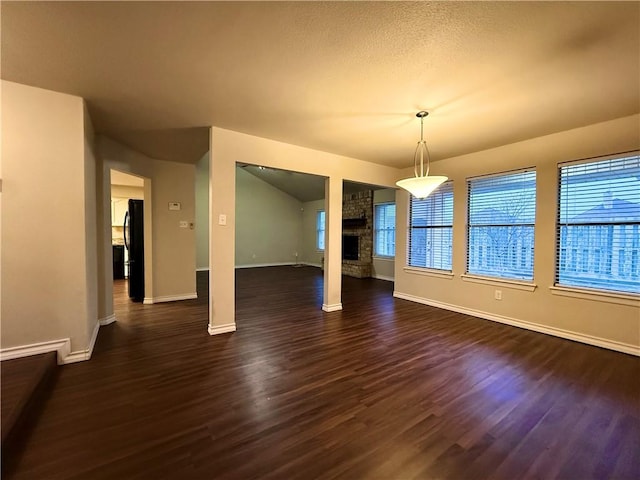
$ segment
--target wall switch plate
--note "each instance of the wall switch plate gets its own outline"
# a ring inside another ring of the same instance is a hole
[[[227,216],[224,214],[220,214],[219,217],[218,224],[221,225],[227,225]]]
[[[497,300],[502,300],[502,291],[500,290],[495,290],[494,294],[494,298]]]
[[[187,221],[180,221],[179,223],[179,227],[182,228],[188,228],[189,226],[189,222]]]
[[[179,202],[169,202],[168,207],[169,210],[172,211],[177,211],[181,210],[181,203]]]

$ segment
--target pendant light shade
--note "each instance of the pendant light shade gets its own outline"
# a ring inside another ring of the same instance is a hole
[[[429,176],[430,161],[428,149],[425,141],[423,137],[423,123],[424,119],[429,113],[425,111],[419,111],[416,115],[421,120],[421,138],[417,145],[414,157],[414,177],[407,178],[396,182],[396,185],[408,191],[415,197],[419,199],[425,198],[430,194],[449,178],[445,176]],[[426,170],[424,166],[424,157],[426,157]]]

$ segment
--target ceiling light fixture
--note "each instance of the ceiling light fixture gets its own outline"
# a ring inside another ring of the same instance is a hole
[[[396,185],[410,192],[415,197],[419,199],[425,198],[430,194],[449,178],[445,176],[429,176],[430,161],[428,148],[423,137],[423,125],[424,119],[429,113],[425,111],[420,111],[415,116],[420,118],[421,126],[421,136],[420,140],[417,144],[416,150],[414,156],[414,177],[409,178],[398,181]],[[426,155],[426,171],[424,165],[424,158]],[[418,169],[418,157],[419,159],[419,172]]]

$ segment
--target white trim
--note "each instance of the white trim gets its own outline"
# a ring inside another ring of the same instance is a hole
[[[406,266],[402,268],[406,273],[427,276],[429,276],[446,279],[453,279],[454,274],[450,271],[441,270],[416,267]]]
[[[101,319],[99,319],[99,322],[100,326],[104,326],[108,325],[117,321],[115,313]]]
[[[83,350],[75,351],[71,352],[63,359],[62,363],[65,364],[77,363],[78,362],[90,360],[97,338],[99,330],[101,325],[100,321],[96,321],[93,331],[89,340],[89,345],[87,349]]]
[[[394,262],[395,260],[395,256],[388,256],[376,255],[372,255],[372,259],[375,260],[391,262]]]
[[[267,267],[284,266],[292,266],[296,264],[292,262],[276,262],[274,263],[251,264],[240,265],[236,265],[235,267],[236,269],[257,268]]]
[[[603,302],[625,305],[636,307],[640,307],[640,296],[631,294],[626,295],[622,293],[610,292],[599,290],[582,289],[573,287],[557,286],[551,286],[549,288],[552,294],[556,295],[596,301]]]
[[[322,310],[326,312],[331,312],[338,311],[342,310],[342,303],[338,303],[336,304],[323,304],[322,306]]]
[[[7,348],[0,350],[0,359],[1,361],[25,357],[54,351],[57,352],[57,360],[58,364],[64,364],[64,358],[68,356],[70,351],[70,338],[63,339],[43,342]]]
[[[510,279],[487,277],[465,274],[460,275],[462,280],[467,282],[498,286],[520,290],[533,292],[538,286],[534,283]]]
[[[89,360],[92,353],[87,350],[78,351],[72,352],[63,359],[63,364],[69,364],[76,363]]]
[[[373,278],[381,280],[393,282],[395,281],[394,277],[392,277],[381,275],[375,274],[377,275],[373,275]]]
[[[203,271],[209,271],[209,267],[202,267],[200,268],[196,268],[197,273],[198,272]]]
[[[144,299],[143,304],[147,305],[152,304],[168,302],[195,299],[197,298],[197,293],[188,293],[190,294],[174,295],[162,296],[150,298],[146,297]]]
[[[101,326],[100,322],[99,321],[95,323],[94,329],[92,333],[87,351],[88,357],[87,355],[87,360],[90,359],[96,342],[99,330]]]
[[[395,291],[392,296],[399,298],[418,303],[477,317],[541,333],[600,347],[633,355],[640,356],[640,346],[611,340],[553,327],[538,324],[513,318],[458,306],[440,302]]]
[[[318,268],[322,268],[322,264],[318,263],[304,262],[300,262],[300,264],[307,266],[315,267]]]
[[[209,335],[215,335],[233,332],[237,331],[236,330],[236,323],[228,323],[230,324],[216,325],[208,325],[208,331]]]

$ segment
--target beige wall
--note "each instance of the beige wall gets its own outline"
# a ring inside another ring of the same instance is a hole
[[[372,277],[392,281],[394,277],[395,262],[394,258],[376,257],[374,254],[372,265]],[[395,203],[396,189],[383,189],[379,190],[374,190],[374,210],[375,208],[375,204],[386,203]]]
[[[98,233],[97,220],[98,208],[97,195],[96,172],[95,136],[93,126],[86,105],[83,100],[84,151],[84,202],[85,250],[87,305],[87,332],[90,336],[94,336],[94,332],[98,327],[98,280]]]
[[[317,212],[325,209],[325,200],[320,200],[303,203],[301,250],[301,258],[299,262],[316,266],[321,266],[322,259],[324,252],[317,250],[316,239],[316,226]]]
[[[296,260],[296,252],[299,256],[301,252],[302,220],[302,203],[296,199],[238,167],[236,171],[236,190],[235,235],[236,239],[235,260],[237,267],[260,265],[293,264]]]
[[[84,123],[84,104],[81,98],[8,82],[2,80],[2,151],[3,173],[2,236],[2,320],[1,347],[7,348],[60,339],[70,338],[72,352],[85,351],[89,345],[92,325],[97,321],[97,264],[95,211],[94,159],[90,125]]]
[[[393,168],[231,131],[217,128],[211,128],[211,208],[210,265],[211,271],[210,294],[210,333],[218,333],[235,329],[234,288],[235,228],[235,163],[259,164],[269,167],[295,171],[326,177],[328,231],[325,260],[325,291],[323,308],[332,309],[341,308],[340,290],[341,278],[341,236],[342,182],[346,180],[392,187],[398,176],[398,170]],[[227,215],[227,225],[218,225],[219,214]]]
[[[195,192],[196,197],[195,214],[196,252],[196,268],[200,270],[204,270],[209,268],[209,151],[196,163]]]
[[[633,150],[640,147],[640,116],[633,116],[437,162],[432,165],[433,174],[447,174],[454,182],[453,278],[442,278],[419,275],[405,271],[408,196],[403,192],[397,195],[397,223],[395,283],[395,293],[433,304],[455,309],[509,323],[525,325],[532,329],[569,336],[589,343],[600,344],[640,354],[640,301],[631,301],[626,305],[614,303],[604,297],[577,298],[552,294],[555,271],[555,223],[557,203],[557,164],[561,162]],[[505,284],[483,284],[464,281],[460,275],[465,273],[466,237],[466,178],[473,176],[532,166],[537,170],[537,198],[534,281],[537,286],[533,292],[513,288]],[[502,290],[502,301],[493,300],[495,289]]]
[[[109,168],[144,177],[145,219],[145,299],[154,302],[173,297],[187,296],[196,294],[195,277],[195,228],[180,228],[179,221],[195,222],[195,165],[157,160],[148,157],[105,137],[99,137],[97,142],[99,154]],[[171,202],[181,202],[181,211],[170,211],[167,206]]]
[[[110,187],[111,197],[115,198],[134,199],[144,199],[144,187],[129,186],[119,185],[111,185]],[[116,220],[115,224],[118,225],[122,223],[122,219],[114,219]]]
[[[97,155],[96,162],[96,209],[97,245],[97,268],[98,282],[97,286],[98,304],[98,317],[100,321],[109,322],[113,320],[113,281],[112,258],[112,235],[110,193],[110,170],[101,157]]]

